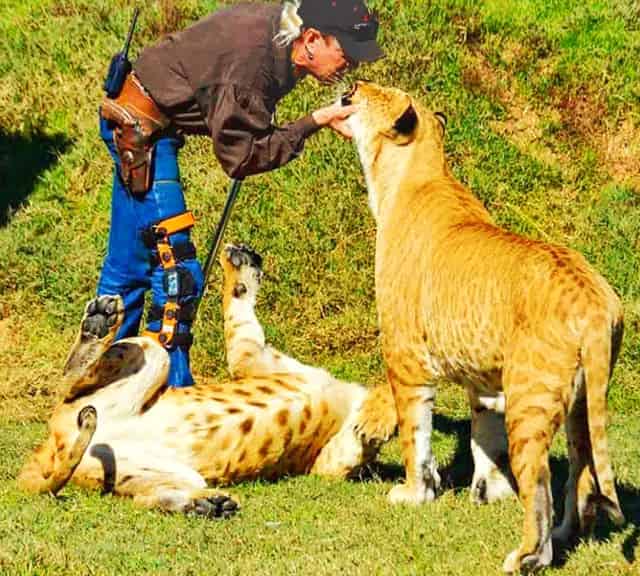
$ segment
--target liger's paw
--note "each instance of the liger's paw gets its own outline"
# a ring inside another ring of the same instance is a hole
[[[243,244],[238,245],[227,245],[225,248],[226,257],[233,266],[234,268],[239,269],[246,265],[260,270],[262,269],[262,257],[255,251],[249,247]]]
[[[535,553],[522,555],[520,548],[513,550],[506,558],[503,564],[503,571],[508,574],[513,574],[519,571],[520,574],[532,574],[545,567],[551,564],[553,557],[553,549],[550,537]]]
[[[511,481],[498,469],[496,469],[485,476],[474,477],[471,488],[471,499],[476,504],[485,504],[515,496],[515,492]]]
[[[195,498],[188,512],[211,519],[218,518],[228,518],[235,514],[240,508],[238,502],[226,494],[218,492],[215,492],[208,496]]]
[[[79,335],[71,349],[64,367],[64,376],[79,379],[86,377],[86,370],[92,363],[96,362],[112,342],[124,319],[124,305],[120,296],[100,296],[90,301],[85,308],[85,314],[81,323]],[[76,382],[73,389],[82,386],[82,382]]]
[[[432,488],[420,489],[404,484],[398,484],[391,489],[387,496],[388,500],[391,504],[401,504],[417,506],[435,499],[436,495],[436,491]]]
[[[104,295],[106,296],[100,296],[90,301],[85,308],[85,314],[81,324],[81,336],[83,340],[99,340],[109,336],[115,337],[116,332],[122,324],[124,317],[124,305],[121,296]]]
[[[95,431],[97,424],[97,412],[95,408],[91,405],[87,405],[80,410],[77,417],[77,424],[79,429],[87,429],[93,431]]]
[[[222,263],[226,278],[225,282],[232,290],[232,294],[234,298],[241,298],[247,294],[255,295],[263,276],[262,267],[262,259],[260,255],[250,248],[244,245],[227,245],[222,256]]]

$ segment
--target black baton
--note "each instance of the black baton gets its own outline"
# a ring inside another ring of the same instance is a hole
[[[204,295],[212,266],[219,250],[223,235],[229,220],[230,215],[238,193],[242,183],[242,179],[233,179],[231,183],[229,191],[223,211],[222,215],[218,224],[211,247],[208,254],[203,270],[203,285],[202,294],[196,305],[194,313],[194,319],[200,302]]]

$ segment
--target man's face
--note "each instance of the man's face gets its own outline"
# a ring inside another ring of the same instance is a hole
[[[338,41],[334,36],[319,35],[305,39],[305,50],[313,57],[308,59],[305,66],[308,72],[313,75],[316,79],[323,83],[334,83],[340,80],[343,75],[351,68],[355,68],[356,65],[347,58]]]

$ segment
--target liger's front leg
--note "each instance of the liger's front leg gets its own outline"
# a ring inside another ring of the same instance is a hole
[[[419,386],[412,386],[401,380],[393,371],[389,369],[388,376],[395,400],[398,417],[399,434],[403,459],[406,471],[406,483],[394,486],[388,496],[390,503],[404,503],[417,505],[434,499],[440,487],[440,479],[437,469],[437,464],[431,448],[432,414],[435,397],[435,388],[429,385]]]
[[[220,257],[224,277],[223,292],[224,329],[227,361],[230,373],[235,379],[254,376],[268,376],[276,373],[297,372],[304,371],[306,367],[297,361],[274,349],[266,344],[264,332],[255,312],[256,299],[262,277],[262,259],[256,252],[244,245],[227,245]]]

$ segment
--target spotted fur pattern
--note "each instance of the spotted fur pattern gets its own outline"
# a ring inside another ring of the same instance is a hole
[[[207,485],[227,485],[240,480],[309,473],[346,478],[375,457],[380,445],[392,435],[396,426],[395,410],[389,387],[372,389],[335,379],[324,370],[304,364],[268,346],[254,310],[261,276],[259,256],[245,247],[228,246],[221,257],[224,274],[223,302],[226,349],[231,379],[225,382],[203,382],[190,388],[166,388],[168,356],[165,350],[151,339],[140,337],[111,342],[122,320],[122,303],[118,297],[103,296],[88,305],[80,334],[67,363],[69,394],[53,413],[49,423],[49,437],[27,462],[18,480],[24,489],[35,492],[58,491],[69,477],[77,484],[131,497],[140,505],[171,511],[193,512],[209,516],[227,516],[234,512],[238,503],[226,494],[212,489]],[[78,431],[77,413],[88,404],[97,411],[97,424],[88,432]],[[67,446],[76,446],[73,463],[67,454]]]
[[[552,513],[548,451],[555,432],[565,420],[569,443],[570,470],[564,517],[558,536],[567,539],[588,528],[597,504],[602,505],[616,522],[623,521],[615,489],[605,434],[607,385],[622,337],[622,304],[604,279],[576,251],[525,238],[499,228],[481,203],[449,172],[443,148],[444,122],[442,115],[431,113],[403,91],[360,82],[342,99],[359,107],[350,122],[368,186],[370,205],[377,223],[376,260],[376,292],[383,353],[397,408],[406,482],[391,489],[390,501],[418,504],[434,497],[440,483],[430,445],[431,415],[438,379],[453,380],[467,387],[472,407],[472,451],[475,467],[471,496],[477,501],[489,501],[511,494],[511,479],[506,464],[509,460],[525,513],[522,543],[505,560],[505,572],[537,568],[551,563]]]

